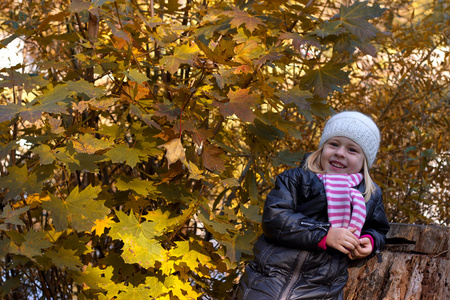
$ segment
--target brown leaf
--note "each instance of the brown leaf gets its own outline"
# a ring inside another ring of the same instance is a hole
[[[245,122],[251,122],[254,120],[255,116],[251,108],[259,101],[259,96],[253,94],[249,94],[250,89],[240,89],[235,92],[230,90],[228,94],[229,102],[225,103],[216,103],[224,117],[235,115]]]
[[[204,163],[205,168],[211,171],[215,171],[216,170],[220,172],[224,171],[225,169],[225,164],[224,160],[220,157],[224,152],[223,150],[217,147],[210,145],[206,145],[202,153],[203,165]]]

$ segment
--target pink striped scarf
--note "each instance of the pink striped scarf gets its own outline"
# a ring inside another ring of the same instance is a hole
[[[366,208],[364,199],[361,193],[353,187],[358,185],[363,179],[363,175],[359,173],[355,174],[317,174],[324,184],[327,200],[328,215],[329,221],[333,227],[340,227],[347,228],[351,227],[357,229],[354,233],[356,237],[360,238],[361,231],[365,221],[366,215]]]

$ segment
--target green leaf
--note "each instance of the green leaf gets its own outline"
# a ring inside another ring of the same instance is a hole
[[[0,287],[0,296],[5,297],[5,298],[9,295],[11,295],[11,293],[9,293],[22,285],[21,279],[22,281],[22,276],[20,275],[18,276],[11,277],[5,280]]]
[[[327,97],[329,93],[335,90],[339,90],[339,86],[341,86],[349,83],[348,73],[341,70],[342,65],[338,64],[328,63],[321,68],[313,70],[307,70],[306,73],[307,74],[302,80],[302,84],[303,84],[314,89],[314,94],[315,94],[323,98]]]
[[[5,219],[4,222],[7,223],[15,225],[25,225],[21,219],[19,218],[21,214],[29,210],[30,207],[28,206],[13,210],[10,204],[7,204],[3,209],[3,210],[0,216],[0,219]]]
[[[306,91],[300,90],[299,86],[295,86],[290,90],[286,92],[284,91],[275,92],[274,94],[279,97],[280,100],[286,105],[293,103],[300,109],[304,110],[308,110],[310,109],[310,105],[308,101],[305,100],[313,97],[313,93],[312,95],[309,91]]]
[[[302,161],[304,154],[303,152],[291,152],[288,150],[284,150],[279,152],[278,152],[276,157],[274,158],[273,159],[273,165],[275,166],[279,166],[282,164],[286,164],[286,165],[294,167],[299,166],[301,161]]]
[[[372,6],[367,5],[368,2],[355,2],[354,4],[348,7],[343,5],[340,8],[340,12],[339,16],[341,20],[345,20],[343,26],[347,29],[353,34],[363,41],[370,39],[374,37],[378,31],[373,25],[368,22],[368,20],[373,18],[380,17],[386,9],[381,8],[380,5],[376,4]]]
[[[27,232],[24,236],[25,241],[19,246],[15,244],[11,244],[10,249],[11,253],[19,255],[23,255],[29,258],[42,255],[42,250],[50,247],[54,245],[46,239],[47,232],[40,232],[31,230]]]
[[[68,225],[71,224],[73,229],[90,232],[95,225],[97,219],[102,220],[109,213],[110,209],[104,206],[104,200],[95,200],[98,196],[101,190],[100,186],[93,187],[90,185],[80,192],[77,186],[65,200],[57,198],[53,195],[49,195],[51,200],[43,203],[43,208],[52,212],[51,217],[56,230],[59,231],[63,231],[68,229]]]
[[[57,252],[53,251],[47,251],[45,254],[46,257],[50,258],[54,265],[58,267],[63,269],[66,268],[77,271],[81,269],[79,268],[83,265],[79,257],[75,254],[76,250],[67,249],[60,247]]]
[[[47,145],[44,144],[32,149],[31,151],[36,154],[39,155],[39,160],[40,164],[45,165],[53,163],[55,160],[56,159],[52,152],[50,147]]]
[[[109,234],[113,239],[121,239],[122,236],[127,235],[132,236],[138,238],[141,234],[148,239],[152,239],[155,235],[155,223],[147,221],[141,222],[137,219],[132,210],[128,216],[123,211],[116,211],[116,215],[120,222],[111,224],[111,228]]]
[[[135,69],[131,69],[129,72],[123,71],[124,74],[132,81],[134,81],[142,85],[145,82],[149,81],[149,79],[146,75],[141,73],[139,70]]]
[[[4,238],[3,236],[1,240],[0,238],[0,257],[5,257],[10,251],[10,240],[5,236]]]
[[[338,35],[346,31],[345,30],[345,29],[340,26],[345,22],[341,20],[334,20],[332,21],[325,21],[320,28],[316,29],[310,33],[314,34],[322,38],[332,35]]]
[[[2,159],[6,157],[4,156],[11,154],[11,151],[14,150],[19,147],[19,146],[16,140],[13,140],[6,144],[2,144],[0,147],[0,158]]]
[[[121,191],[130,190],[132,190],[137,193],[137,194],[146,196],[152,193],[156,192],[156,188],[151,181],[141,180],[137,178],[132,179],[128,177],[124,176],[120,177],[122,178],[117,179],[116,186],[117,189]]]
[[[110,158],[113,163],[125,163],[131,167],[135,167],[137,163],[146,158],[147,156],[142,152],[138,149],[134,148],[130,148],[125,144],[116,144],[113,149],[112,149],[105,153],[106,156]]]
[[[67,90],[70,91],[76,92],[78,94],[84,94],[88,96],[90,98],[99,98],[103,96],[105,92],[102,86],[95,86],[94,84],[82,79],[79,80],[75,81],[67,81]]]
[[[340,10],[340,15],[339,13],[340,18],[345,20],[354,19],[371,19],[376,18],[381,16],[386,9],[385,8],[381,8],[379,4],[375,4],[372,6],[368,6],[368,1],[360,2],[355,1],[351,6],[340,5]]]
[[[258,119],[255,119],[254,124],[249,124],[248,127],[249,132],[250,132],[254,134],[259,138],[267,140],[269,142],[274,142],[272,141],[283,139],[285,135],[284,132],[274,126],[270,124],[265,124]]]
[[[260,209],[259,205],[250,205],[247,207],[242,204],[240,204],[240,207],[242,212],[246,218],[255,223],[261,223],[262,217],[262,216],[260,213]]]
[[[38,182],[36,174],[32,173],[29,174],[27,170],[27,166],[23,165],[25,166],[19,167],[15,166],[8,168],[9,175],[0,178],[0,188],[7,188],[10,190],[6,194],[4,200],[8,200],[16,197],[20,195],[25,192],[30,195],[41,192],[42,184]]]

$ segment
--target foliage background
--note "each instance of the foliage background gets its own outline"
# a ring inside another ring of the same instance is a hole
[[[336,111],[356,109],[372,116],[382,131],[382,145],[371,174],[383,190],[388,216],[392,222],[448,225],[449,167],[449,4],[444,1],[378,1],[374,2],[332,1],[151,1],[11,0],[0,3],[4,47],[17,39],[24,41],[24,63],[1,70],[1,143],[0,296],[7,299],[45,298],[64,299],[76,296],[80,299],[227,299],[245,263],[251,258],[252,243],[261,232],[259,223],[265,195],[282,169],[298,166],[304,153],[316,149],[324,120]]]

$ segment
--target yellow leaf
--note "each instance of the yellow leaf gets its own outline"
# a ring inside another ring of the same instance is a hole
[[[95,229],[97,235],[99,236],[104,233],[105,228],[109,228],[111,227],[111,223],[115,223],[114,222],[112,217],[106,217],[103,219],[97,219],[94,223],[96,224],[92,227],[91,231],[92,233]]]

